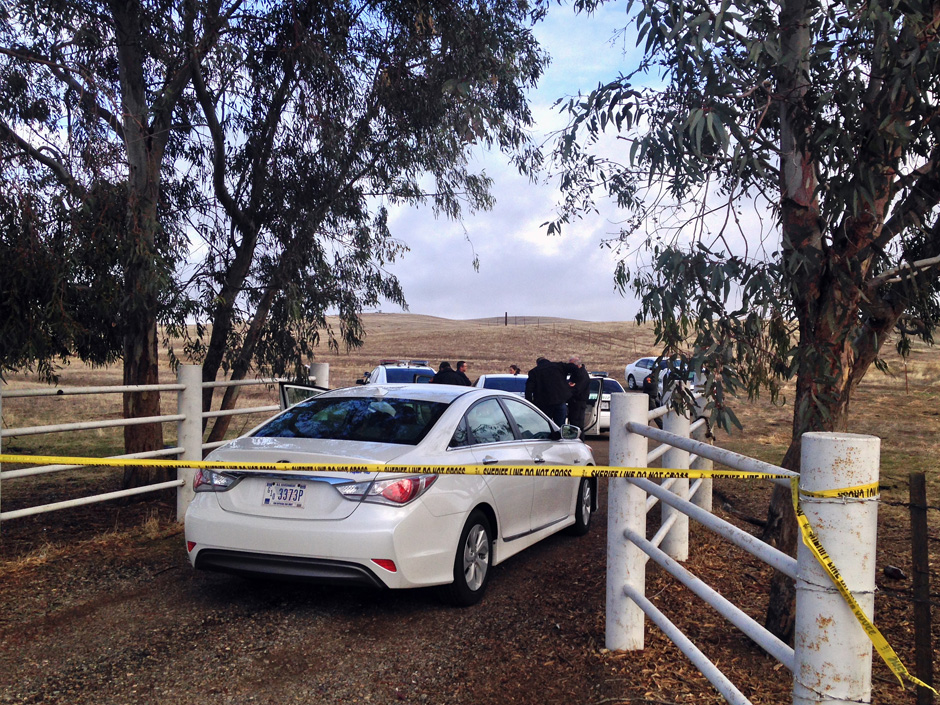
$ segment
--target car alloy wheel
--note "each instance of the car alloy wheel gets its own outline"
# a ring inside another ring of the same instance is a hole
[[[577,501],[575,512],[575,523],[568,528],[568,533],[577,536],[581,536],[585,534],[589,531],[593,508],[593,496],[594,488],[591,481],[587,478],[582,478],[579,485]]]
[[[468,606],[477,603],[482,597],[489,579],[492,556],[492,531],[489,520],[482,512],[477,510],[471,513],[460,536],[455,557],[453,574],[454,580],[452,584],[444,587],[443,597],[447,602],[459,606]]]
[[[475,591],[479,590],[485,581],[489,565],[489,543],[486,531],[482,525],[477,524],[472,527],[463,549],[463,569],[466,583],[469,589]]]

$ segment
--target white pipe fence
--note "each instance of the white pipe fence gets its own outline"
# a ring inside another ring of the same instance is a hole
[[[177,383],[137,386],[127,385],[16,390],[0,392],[0,411],[3,399],[98,394],[117,394],[153,391],[178,393],[177,414],[131,419],[112,419],[0,429],[0,442],[7,438],[121,427],[151,423],[177,423],[177,446],[148,452],[111,456],[111,458],[142,459],[174,456],[182,460],[202,460],[204,450],[221,446],[224,442],[203,444],[203,419],[264,413],[270,414],[280,410],[279,404],[221,411],[202,412],[202,389],[235,386],[277,385],[278,379],[262,379],[203,383],[201,365],[180,365]],[[181,521],[192,495],[193,470],[182,467],[177,469],[177,478],[170,481],[10,511],[0,511],[0,522],[27,516],[173,488],[177,488],[177,518]],[[58,464],[0,471],[0,500],[2,500],[2,482],[13,479],[73,470],[82,466]],[[312,371],[328,381],[328,365],[318,364]]]
[[[836,702],[870,703],[872,645],[862,627],[810,552],[801,544],[796,560],[712,514],[712,480],[677,477],[658,483],[642,478],[610,478],[608,488],[606,647],[611,650],[641,650],[644,646],[644,621],[648,617],[684,652],[729,703],[749,704],[748,700],[684,634],[645,595],[646,562],[651,558],[793,673],[793,705]],[[176,480],[1,513],[0,521],[177,487],[177,517],[181,521],[192,495],[193,470],[185,467],[186,460],[202,460],[204,450],[221,444],[203,444],[202,420],[220,416],[278,411],[279,405],[202,413],[203,386],[273,384],[279,380],[201,383],[201,366],[182,365],[176,383],[143,387],[116,386],[3,392],[0,401],[10,398],[161,390],[178,392],[177,414],[142,420],[107,420],[1,430],[0,438],[101,428],[155,421],[177,423],[177,447],[114,458],[179,457]],[[610,466],[644,468],[659,461],[663,469],[710,469],[714,462],[738,471],[797,476],[779,467],[703,443],[704,419],[693,422],[663,407],[650,411],[646,394],[616,394],[611,397]],[[689,556],[690,519],[797,581],[796,648],[789,647],[681,565]],[[867,616],[873,613],[877,496],[864,499],[831,499],[806,496],[802,508]],[[878,483],[880,440],[869,436],[816,433],[803,436],[800,489],[809,493]],[[0,481],[69,470],[80,466],[53,465],[0,471]],[[647,514],[658,503],[662,512],[660,528],[652,538],[647,538]],[[323,366],[315,370],[327,386],[328,369]],[[663,418],[663,430],[649,426],[650,420]],[[650,451],[649,440],[661,444]],[[774,480],[789,487],[787,479]]]
[[[644,621],[648,616],[681,650],[729,703],[746,705],[750,702],[645,594],[645,565],[650,558],[745,634],[793,674],[793,705],[841,702],[870,703],[872,642],[815,557],[801,543],[796,560],[711,513],[711,479],[696,481],[690,489],[688,479],[676,477],[657,483],[645,478],[611,478],[608,487],[608,549],[606,647],[612,650],[641,650],[644,646]],[[850,434],[810,433],[803,435],[800,476],[768,463],[717,448],[689,436],[701,432],[701,421],[690,423],[664,406],[649,412],[646,394],[611,395],[610,466],[645,468],[661,458],[661,467],[680,470],[691,468],[708,469],[716,461],[733,470],[799,477],[800,492],[810,493],[878,484],[880,439]],[[681,565],[689,553],[689,518],[797,581],[795,648],[791,648]],[[863,499],[833,499],[807,495],[801,498],[803,511],[867,617],[871,618],[874,605],[877,496]],[[662,509],[661,525],[654,537],[647,539],[647,513],[658,502]],[[663,417],[663,430],[648,426],[650,420]],[[649,440],[660,442],[659,448],[649,451]]]

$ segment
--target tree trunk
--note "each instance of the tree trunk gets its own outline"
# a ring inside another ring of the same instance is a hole
[[[774,486],[762,539],[787,555],[795,556],[799,531],[789,489],[778,486]],[[780,571],[774,571],[771,579],[768,605],[765,617],[765,627],[772,633],[785,642],[792,643],[795,623],[795,582]],[[801,437],[792,440],[781,466],[794,471],[800,472]]]
[[[809,86],[808,67],[806,59],[810,38],[807,22],[809,11],[806,0],[783,0],[780,13],[780,36],[784,57],[778,76],[778,92],[781,96],[781,166],[780,170],[781,220],[784,260],[791,277],[791,292],[797,313],[801,345],[815,339],[814,325],[818,317],[822,260],[822,233],[816,189],[817,184],[812,157],[806,143],[806,132],[800,127],[808,124],[804,101]],[[795,618],[795,589],[792,580],[776,571],[771,582],[765,627],[783,641],[792,641]],[[783,488],[775,487],[768,513],[763,539],[791,556],[795,554],[798,529],[789,494]],[[798,472],[802,431],[809,418],[803,415],[811,405],[812,379],[817,376],[803,363],[798,375],[791,443],[782,466]]]
[[[279,287],[273,282],[280,279],[280,268],[269,284],[257,307],[239,353],[232,370],[231,381],[243,380],[251,366],[251,360],[262,330]],[[223,440],[228,430],[231,420],[230,416],[217,417],[207,442],[211,443]],[[240,387],[228,387],[223,397],[220,409],[224,410],[233,409],[240,393]]]
[[[127,330],[125,334],[124,357],[124,385],[149,385],[159,383],[158,364],[157,327],[155,317],[139,316],[136,326]],[[125,453],[133,453],[161,449],[164,444],[162,423],[124,426]],[[137,393],[133,392],[123,394],[123,410],[125,419],[155,416],[160,415],[160,393],[151,391]],[[142,486],[169,478],[171,471],[167,469],[153,469],[135,466],[124,468],[123,488]]]
[[[151,107],[147,104],[140,8],[138,4],[113,2],[112,7],[117,45],[122,94],[123,122],[128,170],[128,197],[126,225],[128,260],[125,266],[125,297],[120,316],[124,331],[124,383],[130,385],[155,384],[159,382],[157,335],[157,315],[160,287],[156,261],[156,236],[160,226],[157,211],[160,188],[160,170],[166,136],[155,137],[150,122]],[[163,449],[163,432],[161,423],[125,427],[125,453],[133,453]],[[124,418],[155,416],[160,414],[160,392],[124,394]],[[124,472],[124,488],[146,485],[169,476],[170,470],[129,467]]]

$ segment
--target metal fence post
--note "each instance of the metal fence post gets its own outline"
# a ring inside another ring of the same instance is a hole
[[[661,502],[661,520],[664,526],[668,520],[674,521],[673,526],[663,538],[659,548],[676,561],[688,561],[689,549],[689,517],[681,511]],[[690,437],[690,419],[671,410],[664,418],[663,430],[685,438]],[[662,467],[687,471],[689,467],[689,451],[671,447],[663,456]],[[689,478],[672,478],[670,492],[683,499],[688,499],[689,491]]]
[[[698,489],[690,501],[697,506],[707,511],[711,512],[713,508],[713,478],[702,478]],[[690,467],[699,470],[713,470],[713,461],[698,455],[690,463]],[[708,425],[705,424],[694,431],[692,435],[693,439],[708,444],[711,440],[708,435]],[[704,398],[699,396],[696,400],[695,413],[697,419],[706,416]]]
[[[801,541],[797,554],[796,604],[793,703],[797,705],[838,702],[869,703],[871,698],[872,644],[850,609],[810,550]],[[874,603],[877,517],[878,497],[851,499],[801,497],[802,508],[822,545],[865,614],[872,618]],[[841,433],[806,433],[802,438],[800,490],[804,492],[851,488],[878,483],[881,439],[871,436]]]
[[[610,478],[608,485],[608,529],[605,646],[611,650],[641,650],[644,645],[644,614],[641,608],[625,595],[624,586],[629,584],[640,594],[645,594],[645,574],[646,556],[641,549],[625,539],[624,530],[628,528],[642,536],[646,535],[646,493],[625,478]],[[611,420],[609,450],[609,464],[615,467],[647,467],[648,442],[647,438],[626,432],[626,422],[631,421],[646,425],[648,421],[648,396],[643,394],[611,394]]]
[[[178,446],[184,448],[178,459],[202,461],[202,365],[180,365],[178,371],[178,383],[184,385],[184,389],[178,392],[178,414],[183,415],[184,419],[178,422]],[[187,507],[194,496],[192,485],[195,470],[191,468],[177,467],[177,478],[185,481],[177,491],[177,521],[183,521]]]
[[[309,374],[315,384],[320,387],[329,388],[329,363],[311,363],[310,366]]]

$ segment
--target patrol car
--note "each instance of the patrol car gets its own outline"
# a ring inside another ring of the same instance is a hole
[[[429,360],[388,359],[382,359],[376,367],[370,372],[364,372],[362,378],[356,381],[357,384],[422,383],[430,383],[435,373],[429,365]]]

